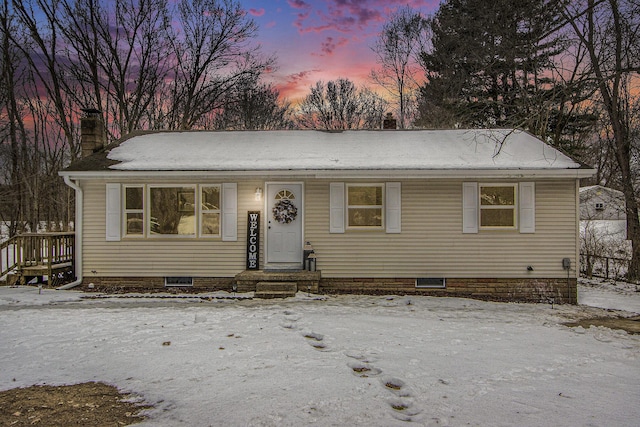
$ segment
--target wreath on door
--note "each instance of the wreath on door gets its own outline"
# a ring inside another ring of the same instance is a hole
[[[296,206],[288,199],[282,199],[275,204],[272,210],[273,216],[275,220],[282,224],[286,224],[290,223],[296,219],[298,210]]]

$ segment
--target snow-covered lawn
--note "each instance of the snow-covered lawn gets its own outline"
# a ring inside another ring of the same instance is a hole
[[[582,278],[580,287],[579,285],[578,300],[579,304],[595,307],[610,309],[616,309],[623,310],[640,314],[640,285],[636,285],[623,282],[615,282],[602,279],[590,279]]]
[[[568,328],[563,322],[615,313],[593,307],[495,303],[453,298],[345,296],[315,298],[302,293],[288,300],[246,300],[183,298],[127,298],[81,299],[82,293],[67,291],[44,291],[41,295],[35,287],[0,288],[0,390],[37,384],[67,384],[101,380],[133,393],[154,406],[143,426],[322,426],[349,425],[390,426],[406,424],[464,426],[637,426],[640,415],[640,336],[602,327]],[[610,292],[609,305],[617,302],[616,292]],[[625,296],[638,302],[640,293]]]

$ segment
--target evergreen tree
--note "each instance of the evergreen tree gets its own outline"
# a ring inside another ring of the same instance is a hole
[[[432,34],[431,47],[420,55],[428,80],[421,88],[418,125],[429,127],[518,127],[526,129],[565,148],[574,149],[576,136],[592,125],[594,118],[575,108],[584,98],[585,87],[575,82],[570,72],[556,69],[555,59],[567,47],[560,33],[562,16],[561,11],[562,1],[552,0],[496,0],[490,3],[479,0],[446,0],[430,20]]]

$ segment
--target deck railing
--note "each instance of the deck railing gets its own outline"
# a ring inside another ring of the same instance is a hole
[[[31,233],[19,234],[0,244],[0,278],[12,270],[19,270],[26,267],[46,266],[49,271],[53,266],[66,263],[73,263],[75,255],[75,232],[64,232],[62,233]]]

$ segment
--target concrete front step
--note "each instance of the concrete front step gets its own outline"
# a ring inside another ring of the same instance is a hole
[[[235,280],[238,292],[251,292],[257,290],[256,285],[261,282],[288,282],[297,284],[297,289],[317,293],[319,289],[319,284],[321,277],[321,271],[310,272],[304,270],[282,271],[246,270],[236,275]]]
[[[280,298],[295,297],[297,290],[297,282],[267,282],[263,281],[256,284],[256,290],[254,294],[254,298]]]

